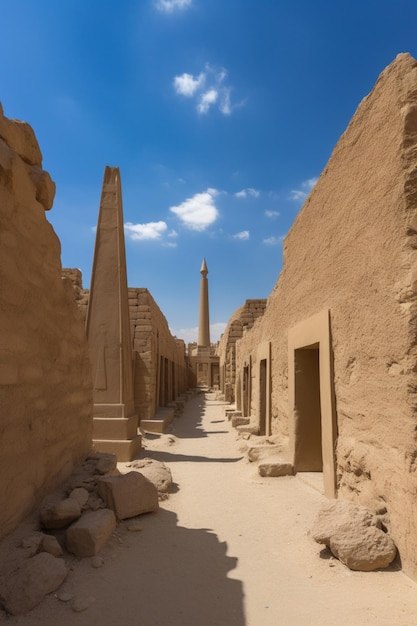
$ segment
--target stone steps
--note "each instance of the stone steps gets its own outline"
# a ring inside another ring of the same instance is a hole
[[[159,408],[157,413],[150,419],[142,419],[139,426],[141,431],[145,432],[156,433],[164,433],[166,429],[169,425],[174,420],[175,414],[175,409],[172,407],[167,407],[163,408]]]

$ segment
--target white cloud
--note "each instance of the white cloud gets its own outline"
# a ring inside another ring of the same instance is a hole
[[[178,234],[174,229],[168,233],[168,237],[173,238],[179,237],[178,236]]]
[[[289,199],[291,200],[298,201],[303,201],[307,196],[306,192],[305,192],[301,190],[292,190],[289,195]]]
[[[219,106],[220,111],[225,115],[230,115],[232,112],[232,108],[230,94],[231,90],[232,89],[228,88],[223,90],[221,102]]]
[[[237,104],[232,104],[231,99],[231,94],[232,88],[225,84],[228,74],[225,68],[217,69],[206,62],[205,70],[197,76],[187,73],[181,75],[175,76],[173,82],[176,93],[189,97],[195,96],[198,99],[196,107],[199,114],[206,114],[213,105],[217,104],[219,111],[224,115],[229,116],[235,108],[243,106],[245,100]]]
[[[171,13],[177,9],[181,10],[191,6],[193,0],[155,0],[155,6],[159,11],[167,13]]]
[[[184,328],[178,329],[170,328],[170,332],[175,336],[180,339],[184,340],[186,344],[191,343],[197,342],[198,336],[198,326],[190,328]],[[210,339],[212,343],[216,343],[220,338],[221,334],[225,331],[227,324],[226,322],[219,322],[210,325]]]
[[[218,98],[218,91],[215,89],[211,89],[201,95],[200,100],[197,106],[197,109],[200,114],[204,114],[208,112],[210,106],[216,102]]]
[[[232,236],[233,239],[244,240],[249,240],[250,236],[250,232],[247,230],[246,230],[235,234],[235,235]]]
[[[210,325],[210,338],[212,343],[217,342],[220,338],[221,334],[223,334],[227,326],[227,322],[219,322]]]
[[[313,177],[301,183],[301,189],[297,190],[292,190],[289,195],[289,199],[296,201],[304,201],[308,195],[308,194],[315,185],[318,179],[317,177]]]
[[[133,240],[157,240],[161,239],[162,235],[167,229],[167,225],[163,220],[158,222],[150,222],[146,224],[133,224],[128,221],[125,225],[125,232],[128,237]]]
[[[269,218],[273,219],[279,217],[280,215],[281,214],[277,211],[273,210],[265,210],[265,215]]]
[[[264,239],[263,242],[266,245],[276,245],[281,244],[285,236],[278,236],[280,237],[271,236],[271,237]]]
[[[214,199],[219,193],[217,190],[210,188],[204,192],[195,194],[193,197],[189,198],[177,206],[170,207],[170,211],[174,213],[183,223],[188,229],[199,231],[203,231],[209,226],[217,220],[219,213],[215,205]]]
[[[196,77],[191,76],[193,75],[187,73],[183,73],[182,75],[174,77],[174,87],[177,93],[184,96],[188,97],[192,97],[196,91],[200,89],[204,85],[205,79],[205,73],[201,73]]]
[[[245,198],[249,195],[253,197],[258,198],[260,195],[260,191],[257,190],[253,188],[245,188],[247,189],[242,189],[241,191],[234,193],[235,197],[240,198]]]

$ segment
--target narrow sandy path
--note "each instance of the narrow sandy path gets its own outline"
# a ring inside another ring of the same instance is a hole
[[[52,595],[29,615],[7,621],[12,625],[155,626],[359,626],[371,624],[381,626],[409,626],[417,624],[417,585],[397,570],[369,573],[351,572],[337,561],[328,558],[307,534],[323,496],[296,477],[262,479],[240,453],[235,433],[225,418],[225,405],[209,394],[197,396],[189,402],[183,415],[175,421],[173,436],[146,437],[144,456],[150,456],[169,464],[177,488],[167,501],[162,502],[160,513],[140,517],[141,532],[128,532],[126,521],[120,525],[114,537],[101,553],[105,564],[99,569],[92,568],[90,558],[77,562],[61,590],[86,601],[87,609],[78,613]]]

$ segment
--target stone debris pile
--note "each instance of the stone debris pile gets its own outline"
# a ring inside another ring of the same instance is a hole
[[[79,559],[92,557],[92,567],[101,567],[105,562],[98,554],[114,533],[120,521],[128,519],[132,530],[140,529],[135,518],[143,514],[158,511],[160,492],[166,497],[172,482],[171,472],[163,463],[150,459],[143,459],[130,464],[132,469],[123,475],[117,468],[117,459],[115,454],[97,452],[87,457],[75,471],[61,491],[48,496],[39,509],[33,529],[20,540],[19,549],[13,553],[12,558],[2,560],[0,567],[0,603],[8,613],[15,615],[27,613],[40,603],[47,594],[58,590],[67,577],[73,555]],[[78,597],[74,602],[73,611],[85,610],[91,602],[80,602]]]

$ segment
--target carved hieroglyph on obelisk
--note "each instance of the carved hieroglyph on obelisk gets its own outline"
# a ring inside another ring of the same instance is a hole
[[[200,272],[202,276],[200,282],[200,300],[199,319],[198,344],[198,349],[205,348],[210,349],[209,311],[208,288],[208,281],[207,277],[208,271],[205,259],[203,260]]]
[[[134,406],[132,359],[132,346],[130,329],[121,185],[119,169],[106,166],[104,176],[97,229],[86,326],[93,375],[94,421],[93,436],[95,448],[99,451],[116,453],[119,461],[131,461],[139,451],[141,446],[141,437],[137,435],[138,421]]]

